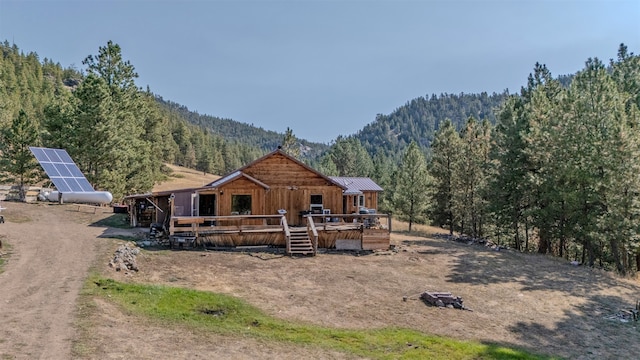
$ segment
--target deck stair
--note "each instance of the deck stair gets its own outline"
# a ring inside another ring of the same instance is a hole
[[[297,254],[306,255],[315,255],[313,244],[310,238],[306,227],[289,227],[290,234],[288,250],[289,248],[289,255]]]

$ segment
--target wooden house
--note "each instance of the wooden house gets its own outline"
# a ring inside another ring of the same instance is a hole
[[[369,178],[358,178],[328,177],[278,149],[203,187],[132,196],[128,198],[137,214],[131,214],[132,219],[140,216],[140,206],[150,214],[146,222],[165,224],[169,221],[170,234],[175,235],[184,234],[196,238],[201,245],[222,246],[262,245],[287,246],[287,253],[293,253],[291,238],[307,237],[303,252],[314,252],[317,247],[335,247],[338,239],[362,240],[364,226],[370,233],[374,220],[368,221],[370,215],[376,212],[379,192],[383,190]],[[374,247],[384,248],[389,246],[389,229],[384,229],[381,243],[379,234],[375,234],[376,240]],[[316,224],[322,224],[319,236]],[[136,223],[144,226],[142,220]]]
[[[277,214],[285,214],[288,223],[292,225],[303,225],[303,216],[310,213],[319,214],[329,211],[340,212],[343,207],[343,192],[347,190],[347,186],[337,182],[313,169],[282,151],[276,150],[221,178],[196,191],[200,205],[198,216],[224,215]]]

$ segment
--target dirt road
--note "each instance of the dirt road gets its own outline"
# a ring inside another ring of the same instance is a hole
[[[71,341],[74,335],[74,313],[77,296],[89,269],[96,255],[96,238],[105,229],[87,225],[106,215],[100,211],[96,214],[76,211],[77,207],[57,205],[4,203],[8,209],[3,211],[6,222],[0,225],[0,236],[4,246],[3,252],[10,251],[10,256],[0,277],[0,359],[70,359]]]

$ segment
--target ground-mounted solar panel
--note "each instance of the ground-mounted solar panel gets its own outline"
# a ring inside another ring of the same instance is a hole
[[[62,193],[94,192],[93,188],[83,174],[64,149],[58,149],[35,147],[30,147],[31,151],[55,186],[57,190]]]

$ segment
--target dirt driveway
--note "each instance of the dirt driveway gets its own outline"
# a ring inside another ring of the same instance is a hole
[[[4,245],[3,252],[9,252],[10,256],[4,266],[4,271],[0,276],[0,359],[70,359],[71,339],[75,336],[74,315],[78,293],[96,254],[96,238],[103,232],[103,228],[86,226],[102,217],[109,216],[100,211],[96,214],[75,211],[78,207],[40,204],[3,203],[6,208],[3,212],[6,222],[0,225],[0,238]]]

